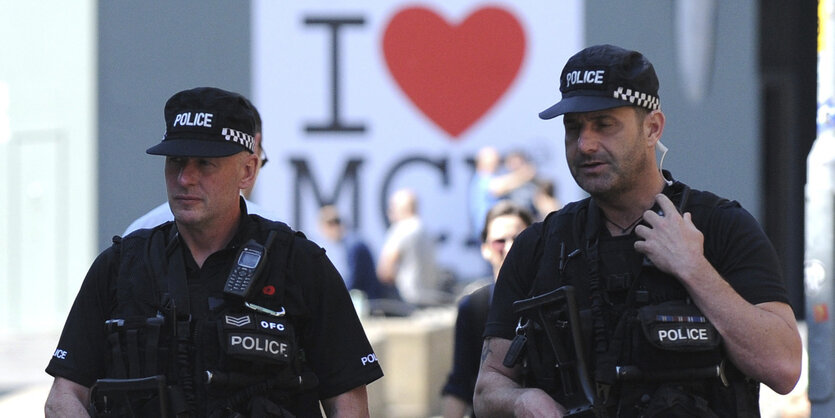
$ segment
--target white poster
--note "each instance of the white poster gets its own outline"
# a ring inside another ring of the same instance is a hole
[[[253,8],[253,101],[262,113],[264,146],[270,160],[259,177],[254,200],[277,213],[280,219],[331,251],[328,243],[317,230],[316,215],[321,204],[335,204],[377,255],[388,225],[385,209],[388,196],[399,188],[411,188],[418,194],[420,217],[437,237],[439,262],[463,281],[485,272],[468,215],[468,186],[473,174],[473,158],[479,149],[490,144],[502,152],[524,151],[538,167],[538,176],[554,181],[559,199],[564,203],[583,197],[566,168],[561,120],[541,121],[536,114],[559,100],[559,76],[566,59],[582,47],[582,1],[508,1],[488,2],[457,0],[416,2],[412,1],[344,1],[255,1]]]

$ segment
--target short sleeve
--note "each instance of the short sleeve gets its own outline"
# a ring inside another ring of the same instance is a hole
[[[363,329],[344,283],[339,274],[322,249],[308,241],[302,240],[304,254],[296,254],[291,265],[295,276],[308,282],[304,284],[305,299],[309,303],[310,315],[306,325],[304,347],[307,361],[319,380],[319,395],[321,399],[332,397],[370,383],[384,375],[380,365]]]
[[[62,377],[90,388],[97,380],[106,374],[106,339],[104,325],[111,307],[106,301],[113,300],[109,287],[109,279],[116,276],[118,267],[116,253],[113,246],[99,255],[91,266],[83,282],[69,313],[56,349],[46,369],[47,373],[55,377]]]
[[[759,224],[751,214],[734,202],[715,207],[711,213],[703,230],[706,239],[705,246],[705,254],[722,277],[748,302],[754,304],[774,301],[788,303],[788,297],[776,251]]]

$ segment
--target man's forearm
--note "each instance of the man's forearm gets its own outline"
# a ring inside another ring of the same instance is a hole
[[[774,302],[752,305],[746,301],[711,267],[708,271],[702,271],[699,281],[684,282],[695,302],[721,334],[730,357],[736,366],[746,375],[764,383],[779,393],[788,393],[795,385],[800,376],[801,367],[802,345],[791,308],[782,303]]]
[[[505,339],[497,338],[486,338],[483,345],[481,366],[475,389],[474,402],[474,410],[476,415],[480,417],[502,417],[506,416],[529,417],[560,417],[565,411],[550,396],[540,389],[522,387],[517,381],[520,372],[518,366],[512,369],[504,367],[502,362],[511,342]]]
[[[45,406],[45,417],[48,418],[83,417],[90,416],[85,406],[80,402],[69,395],[62,396],[49,398]]]
[[[89,389],[68,380],[61,378],[56,378],[48,395],[45,405],[44,411],[47,418],[56,417],[85,417],[89,416],[86,403],[89,398]]]
[[[326,415],[329,418],[352,417],[369,417],[367,394],[366,386],[362,385],[351,390],[331,398],[326,399],[321,402]]]

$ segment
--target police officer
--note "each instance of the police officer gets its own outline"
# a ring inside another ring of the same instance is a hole
[[[513,415],[530,417],[577,416],[758,416],[758,385],[761,381],[782,395],[794,388],[801,371],[801,342],[780,274],[774,249],[753,217],[737,203],[686,186],[656,165],[655,148],[665,151],[660,142],[666,119],[659,106],[658,80],[651,64],[642,54],[608,44],[585,48],[567,61],[560,78],[562,100],[539,114],[543,120],[563,115],[567,163],[576,182],[591,197],[570,204],[522,232],[515,242],[500,272],[488,319],[474,406],[478,417]]]
[[[196,88],[174,94],[165,105],[166,132],[162,142],[148,149],[148,154],[165,155],[165,175],[169,204],[175,220],[151,229],[140,229],[120,239],[99,255],[88,272],[66,322],[56,353],[45,371],[56,377],[46,403],[46,416],[81,416],[90,413],[102,416],[320,416],[320,403],[328,416],[368,416],[366,385],[383,375],[362,328],[340,276],[320,248],[283,224],[249,214],[239,191],[253,184],[260,158],[253,153],[255,128],[254,109],[242,95],[214,88]]]

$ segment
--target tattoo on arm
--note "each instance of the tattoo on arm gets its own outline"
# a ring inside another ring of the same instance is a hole
[[[484,343],[482,351],[480,364],[482,364],[483,365],[488,355],[492,353],[492,349],[490,348],[491,340],[490,338],[486,338]]]

